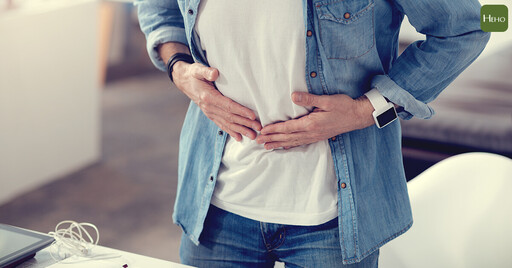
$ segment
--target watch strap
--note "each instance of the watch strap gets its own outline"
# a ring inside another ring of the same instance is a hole
[[[373,107],[374,107],[375,111],[381,111],[389,107],[387,100],[382,96],[378,90],[374,88],[375,89],[372,89],[366,93],[365,94],[366,96],[369,100]]]
[[[172,55],[169,60],[168,60],[166,65],[167,67],[167,73],[172,83],[173,82],[174,83],[172,76],[172,73],[174,64],[175,64],[180,61],[184,61],[191,64],[192,63],[194,63],[194,61],[191,55],[184,53],[177,53],[173,55]]]

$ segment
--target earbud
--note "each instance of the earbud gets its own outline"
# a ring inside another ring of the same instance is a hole
[[[54,232],[49,232],[49,235],[53,236],[55,240],[53,244],[57,251],[57,255],[62,258],[63,255],[66,258],[71,255],[75,255],[84,257],[89,255],[91,253],[91,249],[99,242],[99,232],[96,226],[90,223],[77,223],[76,221],[61,221],[56,227]],[[96,240],[92,237],[85,227],[91,227],[96,233]],[[60,228],[61,226],[66,224],[70,225],[66,228]],[[55,260],[56,259],[53,255],[51,250],[50,253]]]

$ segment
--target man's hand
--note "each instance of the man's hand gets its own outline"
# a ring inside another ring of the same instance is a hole
[[[296,104],[302,106],[315,106],[314,110],[310,113],[300,118],[286,121],[265,126],[256,140],[260,144],[265,144],[265,149],[269,150],[282,147],[286,149],[312,143],[330,138],[340,134],[371,126],[374,122],[372,115],[373,107],[369,101],[365,96],[355,100],[348,96],[343,94],[331,95],[322,95],[320,96],[302,92],[294,92],[292,95],[292,101]]]
[[[207,67],[199,63],[191,64],[181,61],[173,66],[172,76],[176,86],[193,101],[197,104],[204,114],[218,126],[236,140],[241,142],[243,135],[248,137],[254,140],[257,136],[256,132],[262,129],[260,122],[256,120],[256,116],[253,111],[222,95],[214,86],[213,82],[218,78],[219,74],[218,69]]]

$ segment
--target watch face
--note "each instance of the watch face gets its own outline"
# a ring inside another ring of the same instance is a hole
[[[395,111],[394,107],[392,107],[389,109],[377,116],[377,119],[379,127],[381,128],[395,120],[397,117],[396,111]]]

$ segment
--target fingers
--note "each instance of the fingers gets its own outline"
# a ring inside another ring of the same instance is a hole
[[[257,133],[253,130],[255,129],[259,130],[259,122],[249,120],[243,117],[238,116],[233,114],[229,114],[218,110],[219,114],[215,114],[212,118],[213,122],[218,121],[223,125],[223,130],[229,130],[228,133],[235,132],[243,135],[253,140],[256,139]]]
[[[326,129],[324,125],[322,128],[321,117],[325,113],[321,112],[315,112],[317,113],[312,113],[297,119],[287,121],[265,126],[261,131],[261,135],[256,138],[256,142],[260,144],[265,144],[264,148],[268,150],[279,148],[289,149],[294,147],[313,143],[323,139],[326,134]],[[323,113],[319,118],[318,113]]]
[[[246,117],[251,120],[256,120],[256,114],[252,110],[237,103],[229,98],[222,95],[211,83],[206,86],[202,86],[201,92],[191,95],[196,95],[196,97],[192,96],[191,98],[197,100],[199,106],[203,109],[204,105],[208,106],[212,105],[220,107],[227,112],[230,112],[242,116]],[[218,79],[219,73],[217,68],[208,67],[198,63],[191,64],[190,70],[192,77],[199,80],[213,82]]]
[[[259,121],[255,120],[248,119],[248,118],[234,113],[230,110],[224,110],[224,108],[213,104],[214,102],[202,109],[208,117],[229,134],[238,141],[241,141],[242,138],[240,134],[245,136],[253,140],[256,138],[257,134],[254,130],[258,131],[262,129],[261,123]],[[230,99],[220,96],[223,98],[227,99],[232,102]],[[234,102],[236,105],[240,105]]]
[[[311,133],[303,132],[298,132],[300,133],[283,134],[259,135],[256,140],[258,144],[265,144],[264,147],[265,149],[270,150],[278,148],[282,148],[287,149],[294,147],[308,144],[316,142],[316,140]]]
[[[291,96],[294,103],[301,106],[313,106],[323,108],[323,109],[330,108],[330,102],[328,96],[321,96],[312,94],[305,92],[293,92]]]
[[[228,122],[244,126],[248,128],[250,128],[257,131],[260,131],[262,127],[259,121],[247,119],[248,118],[244,117],[219,109],[211,112],[214,114],[220,117],[221,117]]]
[[[223,109],[224,111],[236,114],[247,118],[251,120],[255,120],[256,116],[254,112],[250,109],[246,107],[239,104],[231,99],[226,97],[222,95],[219,91],[215,90],[212,95],[213,95],[211,99],[211,104],[212,104]],[[261,126],[260,124],[260,128],[261,130]]]
[[[243,135],[253,140],[256,138],[257,134],[254,130],[251,129],[238,124],[228,122],[224,118],[220,117],[218,117],[213,119],[213,120],[220,128],[226,132],[237,141],[241,141],[242,140],[242,136],[240,135]]]
[[[182,83],[182,91],[194,101],[208,118],[237,141],[242,141],[242,135],[254,140],[257,135],[256,131],[262,130],[261,123],[256,119],[256,115],[251,109],[247,108],[224,96],[218,91],[212,83],[219,77],[219,73],[218,69],[205,66],[199,63],[195,63],[188,66],[187,73],[188,80]]]
[[[298,119],[290,120],[265,126],[261,131],[261,134],[280,133],[289,133],[312,130],[315,126],[314,121],[310,120],[309,116],[305,116]]]
[[[202,80],[206,80],[211,82],[216,81],[219,75],[219,71],[216,68],[208,67],[198,63],[196,63],[191,66],[191,73],[194,78]]]
[[[253,140],[257,137],[257,133],[253,130],[243,126],[236,124],[231,124],[230,127],[231,131],[234,132],[238,133],[247,137]]]
[[[276,142],[285,141],[293,136],[295,138],[299,137],[297,135],[285,134],[271,134],[269,135],[260,135],[256,138],[256,142],[259,144],[263,144],[272,142]]]
[[[218,109],[218,110],[208,113],[207,117],[216,123],[221,129],[225,131],[238,141],[241,141],[242,137],[239,135],[243,135],[253,140],[256,139],[257,135],[256,131],[254,129],[258,130],[262,128],[258,121],[253,121],[243,117],[230,113]]]
[[[251,110],[237,103],[230,99],[225,97],[218,91],[214,89],[210,89],[207,93],[202,95],[198,104],[203,112],[209,117],[213,115],[221,117],[228,122],[242,125],[253,129],[258,131],[262,129],[261,123],[257,120],[255,113]]]

